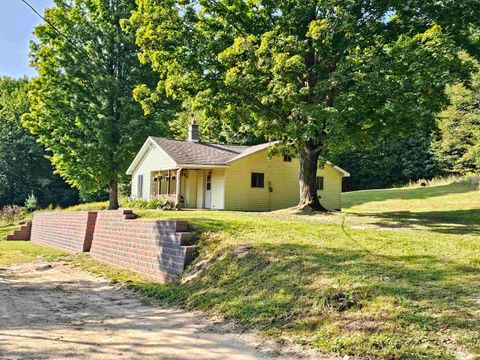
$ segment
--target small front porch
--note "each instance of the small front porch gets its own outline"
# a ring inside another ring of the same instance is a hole
[[[172,169],[151,172],[151,178],[150,199],[156,198],[157,196],[168,195],[175,199],[176,208],[208,209],[215,208],[219,208],[214,200],[212,207],[213,177],[219,173],[213,168],[195,169],[191,168],[176,168]],[[216,189],[222,191],[221,195],[223,199],[223,186],[222,189]],[[223,169],[222,171],[222,179],[223,177]]]

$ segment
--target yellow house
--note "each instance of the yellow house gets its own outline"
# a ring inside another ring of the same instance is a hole
[[[271,143],[249,146],[226,145],[202,142],[198,138],[198,125],[192,124],[189,129],[189,137],[187,141],[150,137],[146,141],[128,169],[127,174],[132,175],[132,198],[142,198],[148,201],[158,195],[176,194],[185,208],[254,211],[268,211],[291,207],[299,203],[299,160],[286,156],[268,157],[268,149]],[[350,176],[346,171],[327,162],[323,169],[319,169],[317,173],[318,194],[322,205],[329,210],[341,210],[342,178]]]

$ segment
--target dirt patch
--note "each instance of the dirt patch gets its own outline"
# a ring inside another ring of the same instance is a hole
[[[37,263],[1,268],[0,276],[0,359],[60,359],[64,358],[87,359],[143,359],[147,358],[164,359],[261,359],[275,358],[292,359],[301,357],[320,358],[318,354],[292,348],[278,348],[273,342],[269,342],[252,333],[239,334],[234,327],[209,320],[199,314],[157,304],[147,303],[137,294],[124,288],[112,286],[107,280],[93,276],[83,271],[59,264],[51,265]]]
[[[379,328],[379,324],[378,322],[374,320],[364,319],[360,319],[358,320],[352,321],[348,323],[343,326],[344,328],[345,329],[352,332],[357,331],[375,332]]]

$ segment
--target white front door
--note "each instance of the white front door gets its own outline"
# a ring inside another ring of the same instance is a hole
[[[210,209],[211,207],[211,172],[209,172],[208,174],[207,172],[205,187],[205,208]]]

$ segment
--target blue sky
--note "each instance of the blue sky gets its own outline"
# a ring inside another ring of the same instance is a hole
[[[31,76],[35,76],[35,70],[29,67],[29,60],[28,56],[29,46],[29,42],[33,37],[32,33],[34,26],[39,24],[43,21],[35,14],[20,0],[2,0],[2,9],[0,12],[0,76],[7,75],[13,77],[20,77],[24,75]],[[44,8],[53,6],[53,0],[28,0],[28,2],[38,10],[42,15]]]

